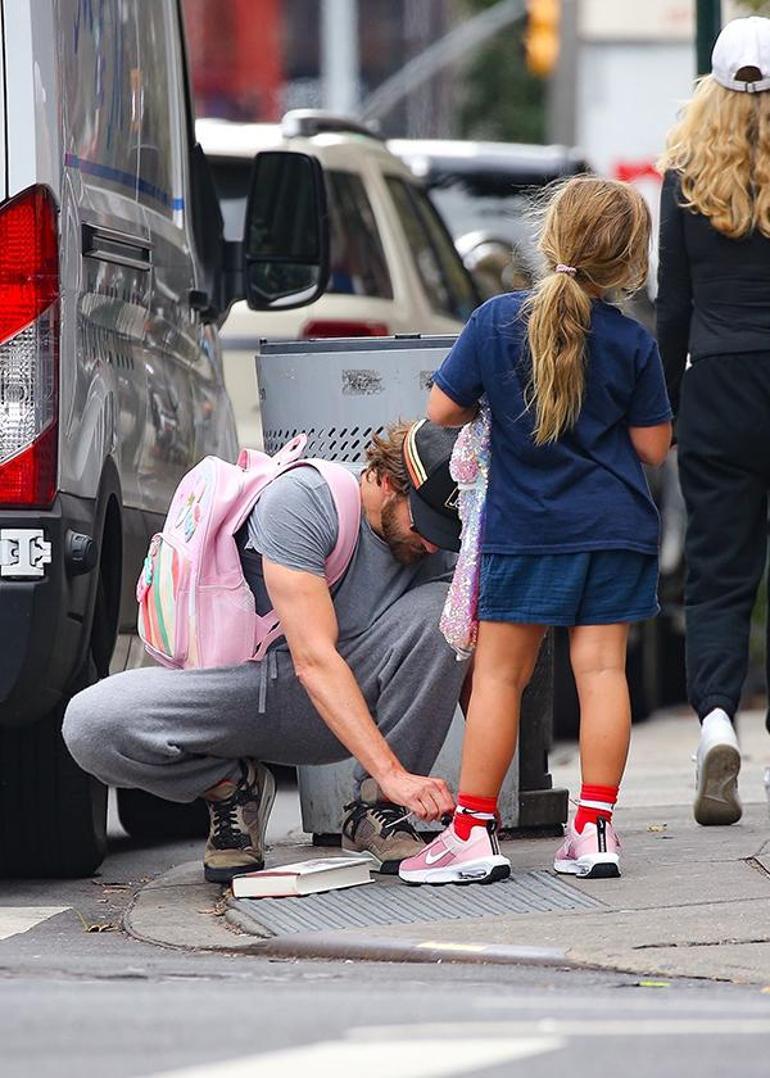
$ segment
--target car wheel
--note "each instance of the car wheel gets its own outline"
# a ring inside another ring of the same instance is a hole
[[[189,804],[173,803],[140,790],[122,789],[117,792],[119,818],[123,827],[132,838],[144,840],[162,840],[196,838],[206,837],[209,829],[209,814],[205,803],[201,798]]]
[[[106,850],[106,817],[107,791],[104,785],[78,767],[70,755],[62,739],[61,726],[66,704],[61,704],[50,715],[30,726],[0,729],[0,878],[84,877],[93,874],[103,860]],[[83,688],[97,680],[95,667],[90,658],[83,675],[77,680],[77,689]]]

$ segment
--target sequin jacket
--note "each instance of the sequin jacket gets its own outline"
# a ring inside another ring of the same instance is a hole
[[[486,399],[482,398],[478,416],[462,429],[455,444],[449,470],[459,489],[459,513],[462,525],[460,552],[439,625],[444,637],[457,654],[458,660],[466,659],[471,655],[476,643],[478,628],[477,615],[481,553],[490,458],[491,415]]]

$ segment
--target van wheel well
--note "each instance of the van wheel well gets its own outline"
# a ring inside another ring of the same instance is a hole
[[[100,678],[108,676],[109,666],[117,635],[120,605],[122,562],[122,531],[119,505],[115,496],[110,496],[106,507],[101,541],[91,641],[91,652]]]

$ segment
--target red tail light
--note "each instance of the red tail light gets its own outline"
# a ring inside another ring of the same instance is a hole
[[[366,337],[388,336],[388,326],[382,323],[356,320],[324,320],[318,319],[306,323],[302,330],[302,339],[321,338]]]
[[[0,506],[49,507],[56,494],[58,423],[58,360],[59,334],[58,315],[59,279],[56,205],[49,190],[39,186],[30,189],[0,207]]]

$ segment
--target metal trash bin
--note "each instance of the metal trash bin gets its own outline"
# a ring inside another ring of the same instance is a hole
[[[300,431],[308,435],[307,455],[345,462],[353,466],[361,463],[363,451],[373,433],[381,432],[390,421],[422,416],[433,373],[453,343],[455,337],[406,335],[396,337],[305,341],[261,342],[256,361],[265,451],[273,454]],[[545,647],[523,704],[520,752],[509,770],[501,792],[500,805],[503,827],[558,831],[567,817],[567,791],[553,789],[546,759],[551,737],[552,660],[550,647]],[[320,841],[340,835],[344,803],[351,797],[353,761],[338,764],[298,768],[303,827]],[[433,773],[446,777],[453,789],[457,788],[463,718],[459,708]]]

